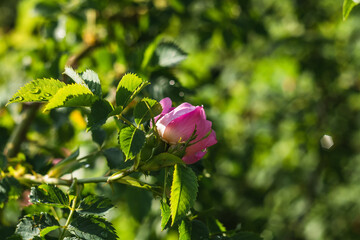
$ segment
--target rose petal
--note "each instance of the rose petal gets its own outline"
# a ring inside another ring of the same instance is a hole
[[[181,141],[185,141],[189,139],[195,130],[195,126],[199,126],[201,132],[205,132],[203,128],[209,126],[207,120],[203,118],[203,111],[204,111],[202,107],[196,107],[195,110],[187,113],[178,117],[170,122],[166,127],[163,133],[162,138],[169,142],[171,144],[175,144],[181,139]],[[210,130],[211,128],[207,129]]]
[[[185,156],[192,155],[193,155],[213,145],[217,143],[216,134],[214,130],[212,130],[212,131],[208,137],[194,144],[187,147]]]
[[[181,159],[187,164],[192,164],[200,160],[206,153],[206,151],[202,152],[203,151],[199,152],[197,152],[197,153],[189,156],[185,156]]]
[[[156,124],[159,133],[163,138],[164,132],[168,124],[175,119],[187,114],[188,113],[193,111],[197,108],[188,103],[183,103],[168,113],[166,113],[163,117],[158,120]]]
[[[159,103],[161,104],[162,108],[162,114],[165,114],[171,111],[170,109],[172,108],[172,103],[171,99],[167,97],[167,98],[162,99]]]

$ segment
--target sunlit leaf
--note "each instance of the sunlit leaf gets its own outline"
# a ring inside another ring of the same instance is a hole
[[[161,207],[160,205],[161,213],[161,218],[162,216],[161,223],[161,230],[167,229],[169,221],[171,217],[171,212],[170,207],[165,201],[161,200]]]
[[[346,20],[348,17],[353,8],[360,3],[360,1],[358,0],[344,0],[343,5],[343,20]]]
[[[171,187],[170,204],[172,220],[172,226],[176,222],[184,218],[187,213],[193,205],[195,201],[197,194],[198,187],[197,178],[194,172],[188,167],[184,165],[180,164],[176,164],[174,171],[172,185]]]
[[[102,97],[102,92],[100,80],[98,76],[98,74],[93,71],[89,69],[82,73],[82,78],[86,84],[93,94],[98,95],[96,96]]]
[[[86,86],[84,79],[71,67],[67,66],[66,65],[65,70],[64,74],[65,74],[69,77],[76,83],[80,85]]]
[[[86,106],[90,106],[99,99],[96,95],[95,95],[85,86],[78,84],[70,84],[72,85],[67,85],[59,90],[55,95],[51,98],[46,106],[44,111],[48,111],[55,108],[62,107],[73,107]]]
[[[17,93],[16,92],[10,100],[9,100],[8,104],[18,102],[41,102],[48,101],[56,94],[58,90],[67,85],[64,83],[58,80],[52,79],[37,79],[28,83],[19,89]]]
[[[179,240],[189,240],[193,239],[191,237],[192,228],[191,223],[188,219],[183,219],[185,220],[182,220],[180,225],[179,226],[178,231],[179,229]]]
[[[58,188],[53,185],[45,184],[44,184],[31,188],[31,191],[29,196],[32,203],[40,203],[44,204],[51,205],[58,207],[66,208],[69,204],[69,200],[67,196]]]
[[[142,88],[143,88],[150,83],[144,81],[136,75],[134,74],[127,74],[122,77],[122,78],[118,85],[116,95],[116,104],[119,106],[123,106],[123,107],[130,103],[130,102],[136,95],[136,94],[140,92]]]

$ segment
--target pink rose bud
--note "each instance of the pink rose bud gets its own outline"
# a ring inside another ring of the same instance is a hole
[[[205,154],[207,148],[217,143],[215,131],[211,129],[212,124],[211,121],[206,120],[206,116],[203,107],[199,106],[193,106],[188,103],[184,103],[175,108],[172,107],[172,102],[170,98],[165,98],[160,101],[160,103],[163,109],[162,113],[155,117],[157,130],[162,140],[172,145],[174,145],[180,142],[186,142],[193,134],[196,127],[196,138],[192,140],[187,148],[184,157],[181,159],[187,164],[191,164],[200,160]]]

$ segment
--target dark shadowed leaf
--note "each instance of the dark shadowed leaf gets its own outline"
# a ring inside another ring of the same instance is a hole
[[[144,98],[137,104],[134,110],[134,114],[135,122],[138,126],[139,125],[145,122],[158,115],[162,112],[162,108],[160,104],[155,100],[147,98]]]
[[[129,208],[132,215],[140,224],[143,220],[148,214],[151,208],[151,204],[152,200],[151,194],[149,192],[142,189],[134,188],[128,188],[126,192],[126,196]]]
[[[107,121],[109,113],[113,111],[113,108],[111,104],[106,100],[101,99],[101,100],[96,101],[91,107],[91,112],[88,117],[88,130],[91,130],[99,127],[104,124]]]
[[[103,153],[105,157],[107,160],[108,165],[110,169],[123,169],[132,165],[132,163],[128,161],[126,163],[124,160],[124,155],[122,151],[118,148],[111,148],[103,150]]]
[[[126,159],[133,159],[141,150],[144,145],[146,139],[145,138],[145,133],[142,131],[134,127],[130,126],[127,127],[122,129],[120,133],[120,142],[121,148],[124,153],[126,157]]]
[[[6,156],[0,153],[0,170],[4,170],[6,168],[7,164],[7,160]]]
[[[116,234],[115,230],[111,223],[107,221],[103,218],[95,215],[81,215],[75,214],[73,220],[69,225],[68,229],[71,233],[77,237],[85,239],[98,240],[114,240],[118,238]]]
[[[51,215],[47,213],[41,213],[36,215],[26,216],[25,217],[21,219],[16,228],[15,233],[16,234],[21,236],[23,240],[37,239],[36,238],[36,237],[40,238],[40,232],[48,227],[57,226],[59,226],[59,224],[55,218]]]
[[[110,199],[100,196],[90,195],[81,200],[80,204],[77,210],[78,213],[87,214],[101,214],[113,207],[113,205]]]
[[[58,188],[53,185],[45,184],[43,184],[38,186],[34,187],[31,188],[30,196],[29,196],[32,203],[40,203],[60,207],[67,208],[69,204],[69,200],[67,196]]]
[[[191,239],[194,239],[205,240],[209,239],[209,231],[206,225],[202,222],[198,220],[195,220],[191,221]]]
[[[102,145],[104,142],[106,138],[107,134],[105,130],[101,128],[94,128],[96,129],[92,129],[91,132],[93,141],[96,142],[99,146],[103,146]]]

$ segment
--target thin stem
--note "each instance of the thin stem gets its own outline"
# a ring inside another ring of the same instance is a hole
[[[122,114],[119,114],[118,117],[123,121],[130,126],[132,126],[136,128],[139,128],[136,126],[131,122],[124,117],[123,118]]]
[[[50,206],[50,209],[53,215],[58,222],[60,221],[60,219],[54,207],[52,206]]]
[[[63,230],[60,237],[58,238],[61,240],[63,240],[65,236],[66,230],[71,222],[71,221],[76,209],[76,206],[79,194],[79,189],[78,185],[76,185],[76,194],[72,202],[72,204],[69,215],[65,224],[63,227]],[[77,180],[75,178],[74,181],[77,184]]]

